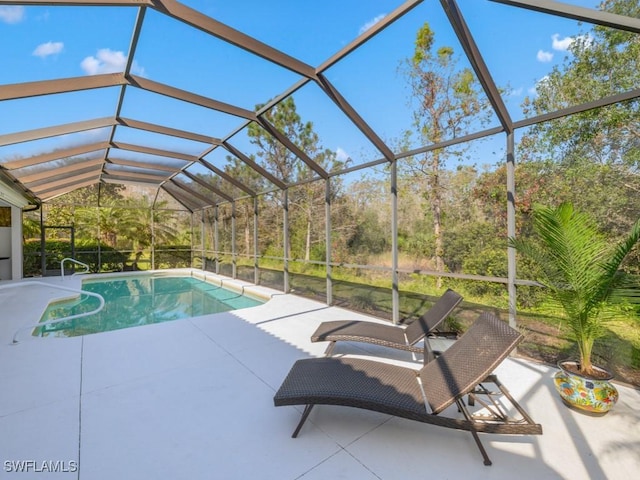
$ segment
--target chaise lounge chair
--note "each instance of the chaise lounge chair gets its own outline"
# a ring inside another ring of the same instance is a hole
[[[296,437],[314,406],[318,404],[350,406],[379,412],[444,427],[470,431],[483,457],[485,465],[492,465],[477,433],[542,435],[542,427],[535,423],[515,400],[492,372],[509,354],[522,339],[522,335],[490,313],[484,312],[476,321],[452,346],[419,370],[362,358],[328,357],[297,360],[274,397],[274,406],[305,405],[302,417],[292,436]],[[518,413],[518,419],[508,418],[503,399],[508,400]],[[460,414],[452,416],[440,415],[455,402]],[[485,384],[493,383],[499,391],[488,391]],[[474,413],[470,409],[476,406],[480,409]],[[463,400],[469,394],[468,406]],[[500,401],[495,400],[498,395],[505,397]]]
[[[337,341],[364,342],[408,351],[414,353],[425,353],[424,362],[432,360],[435,354],[431,351],[428,341],[424,342],[426,349],[417,345],[420,340],[433,333],[436,329],[458,305],[462,300],[462,296],[449,288],[427,312],[407,327],[397,326],[365,321],[343,320],[323,322],[311,336],[311,342],[330,341],[325,353],[326,356],[330,356]]]

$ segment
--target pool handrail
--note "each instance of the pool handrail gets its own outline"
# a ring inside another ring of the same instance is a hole
[[[80,273],[82,274],[87,273],[91,270],[90,269],[89,265],[86,264],[75,259],[70,257],[65,257],[61,262],[61,275],[63,282],[64,280],[64,263],[67,261],[77,264],[85,268],[85,272],[75,272],[72,276],[76,274],[76,273]]]
[[[100,312],[103,308],[105,304],[104,298],[99,294],[83,290],[66,287],[46,282],[36,281],[30,281],[28,282],[19,282],[14,284],[0,285],[0,290],[5,289],[21,287],[35,284],[62,290],[68,291],[82,295],[83,294],[97,298],[100,302],[99,306],[95,310],[47,321],[20,327],[14,334],[12,340],[12,344],[18,344],[17,335],[24,330],[40,327],[87,316]]]

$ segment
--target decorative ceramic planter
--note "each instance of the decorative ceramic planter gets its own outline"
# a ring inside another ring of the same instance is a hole
[[[577,365],[577,362],[569,361],[563,361],[558,363],[560,370],[554,376],[554,383],[562,399],[568,406],[581,412],[596,416],[600,416],[605,414],[614,406],[618,399],[618,391],[609,381],[614,376],[606,370],[600,367],[594,366],[595,369],[607,375],[607,378],[600,378],[596,379],[563,369],[563,364],[568,364]]]

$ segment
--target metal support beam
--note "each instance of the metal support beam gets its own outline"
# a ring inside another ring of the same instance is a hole
[[[233,198],[225,193],[219,189],[209,184],[201,178],[196,176],[185,170],[182,173],[193,181],[212,192],[226,200],[232,203]]]
[[[117,158],[109,156],[107,159],[108,164],[115,165],[124,166],[143,169],[151,171],[155,171],[168,172],[172,174],[175,173],[176,169],[175,167],[167,166],[155,163],[151,164],[132,160]]]
[[[232,145],[226,141],[223,144],[224,148],[242,161],[270,182],[278,187],[278,188],[283,189],[287,188],[287,185],[279,179],[265,170],[265,169],[256,163],[243,153]]]
[[[85,154],[105,149],[109,146],[107,142],[98,142],[65,149],[55,150],[55,151],[22,159],[4,162],[3,167],[10,170],[26,167],[58,160],[63,158],[67,158]]]
[[[136,87],[155,93],[183,101],[214,110],[250,120],[256,120],[256,114],[250,110],[245,109],[200,95],[183,90],[142,77],[131,75],[128,78],[130,85]]]
[[[40,197],[44,196],[49,198],[47,194],[58,192],[65,193],[89,184],[94,184],[100,182],[100,170],[95,171],[76,176],[69,179],[65,179],[47,183],[47,184],[34,187],[30,190]],[[64,192],[60,191],[65,190]]]
[[[400,314],[399,276],[398,271],[399,267],[398,248],[398,201],[397,178],[397,159],[391,163],[390,178],[391,204],[391,237],[392,259],[392,320],[394,324],[398,324],[400,319]]]
[[[299,159],[303,161],[306,165],[322,178],[327,178],[328,176],[327,172],[304,152],[287,137],[268,121],[264,116],[258,117],[257,122],[261,127],[282,144]]]
[[[524,128],[533,125],[572,115],[594,109],[601,108],[635,99],[640,97],[640,89],[633,90],[613,95],[589,102],[546,113],[533,117],[517,121],[513,124],[515,129]]]
[[[176,179],[170,179],[170,183],[176,186],[182,190],[186,195],[197,198],[203,202],[203,206],[208,206],[212,203],[211,199],[195,191],[188,186]]]
[[[157,10],[220,39],[305,77],[314,78],[315,70],[310,66],[253,38],[191,8],[173,0],[153,0],[154,5]]]
[[[386,15],[382,19],[362,33],[358,37],[320,65],[315,72],[320,73],[325,71],[348,55],[385,29],[425,0],[408,0],[393,11]]]
[[[176,186],[172,184],[166,184],[162,186],[163,190],[174,199],[190,212],[192,212],[202,207],[201,205],[194,203],[192,198],[189,196]],[[160,191],[160,188],[157,190]]]
[[[130,74],[134,59],[146,12],[146,7],[141,7],[138,11],[129,47],[129,53],[127,57],[123,76],[126,80]],[[115,118],[118,119],[121,113],[129,80],[120,88],[115,110]],[[114,125],[111,129],[109,137],[109,147],[105,150],[103,158],[104,163],[106,164],[108,159],[112,143],[115,137],[117,125]]]
[[[332,261],[332,242],[331,229],[332,225],[331,220],[331,179],[327,178],[325,181],[325,242],[326,246],[325,250],[326,280],[326,302],[330,307],[333,303],[333,292],[332,269],[331,263]]]
[[[507,173],[507,233],[508,237],[515,237],[516,233],[515,187],[515,160],[514,133],[509,133],[506,138],[507,164],[506,163]],[[508,267],[507,279],[508,281],[509,324],[514,328],[516,327],[516,287],[515,282],[517,274],[516,269],[516,253],[514,248],[508,247],[507,253]]]
[[[44,202],[45,202],[74,190],[87,186],[92,185],[99,183],[99,179],[97,178],[91,180],[91,179],[83,182],[79,182],[71,184],[56,190],[51,191],[47,191],[37,196]]]
[[[127,83],[122,73],[97,74],[96,75],[39,81],[2,85],[0,87],[0,101],[34,97],[39,96],[72,92],[125,85]]]
[[[214,251],[215,257],[214,261],[215,269],[215,273],[218,274],[220,273],[219,250],[219,209],[218,205],[214,205]]]
[[[21,176],[15,176],[19,181],[30,188],[31,188],[30,184],[37,182],[50,180],[63,175],[71,181],[75,175],[85,173],[90,170],[95,170],[101,168],[102,164],[102,159],[95,159],[64,166],[65,167],[52,168],[32,174]]]
[[[142,5],[146,5],[153,6],[153,0],[54,0],[56,1],[48,0],[21,0],[9,3],[16,3],[22,5],[44,5],[48,6],[52,5],[61,6],[123,6],[138,7]]]
[[[198,162],[214,173],[244,192],[251,196],[255,196],[257,193],[242,183],[218,168],[206,160],[202,158],[198,160]]]
[[[237,262],[236,239],[236,203],[235,201],[231,203],[231,243],[232,265],[232,278],[235,279],[237,278]]]
[[[513,132],[513,122],[506,106],[503,101],[500,93],[482,57],[455,0],[441,0],[441,3],[466,55],[494,110],[503,128],[508,132]]]
[[[253,214],[254,218],[253,229],[253,239],[254,271],[254,284],[258,285],[260,284],[259,265],[259,248],[258,244],[259,236],[258,237],[259,231],[258,223],[259,217],[259,208],[258,197],[254,195],[253,200]]]
[[[194,241],[194,237],[195,225],[194,216],[195,212],[192,212],[190,216],[190,253],[191,251],[190,260],[190,265],[189,263],[190,268],[193,268],[193,261]]]
[[[335,87],[331,84],[327,78],[320,74],[318,76],[318,83],[320,87],[327,95],[350,120],[383,155],[389,162],[393,161],[394,156],[391,150],[357,112],[346,100]]]
[[[155,255],[156,245],[155,222],[155,216],[153,213],[153,208],[151,211],[151,216],[150,220],[151,228],[151,269],[155,271]]]
[[[288,189],[284,189],[282,193],[283,197],[283,255],[284,259],[283,270],[283,274],[284,282],[283,289],[285,293],[290,293],[289,270],[289,256],[290,252],[289,239],[289,212],[288,193]]]
[[[41,275],[44,276],[46,271],[46,252],[45,245],[46,243],[45,232],[44,209],[41,205],[40,212],[40,253],[41,263],[40,261],[41,269]],[[98,230],[100,228],[98,224]]]
[[[132,128],[146,131],[190,140],[207,144],[213,144],[217,145],[221,144],[221,140],[216,138],[196,133],[164,126],[127,118],[118,117],[116,122],[120,125]]]
[[[491,0],[497,3],[513,6],[572,19],[580,21],[635,33],[640,33],[640,19],[625,16],[612,13],[574,5],[547,0]]]
[[[201,246],[200,244],[201,250],[201,266],[202,270],[206,270],[206,253],[205,255],[206,247],[206,218],[205,209],[200,210],[200,224]]]
[[[158,174],[144,173],[130,172],[122,170],[111,170],[108,168],[103,169],[103,174],[107,176],[107,178],[111,176],[116,177],[127,179],[131,181],[138,181],[150,183],[158,184],[167,179],[167,175]]]
[[[120,142],[111,142],[111,147],[153,155],[178,159],[184,161],[193,162],[197,161],[197,157],[179,152],[160,149]]]
[[[109,183],[113,184],[118,183],[130,184],[135,185],[140,184],[152,186],[152,187],[157,189],[159,185],[159,182],[154,180],[138,177],[133,178],[130,176],[121,175],[116,173],[111,173],[103,172],[99,180],[100,182],[105,183]]]
[[[0,146],[5,146],[13,144],[57,136],[64,135],[113,126],[116,118],[110,117],[101,118],[64,124],[25,131],[10,134],[0,135]]]

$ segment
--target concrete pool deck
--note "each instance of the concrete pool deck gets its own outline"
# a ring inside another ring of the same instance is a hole
[[[449,479],[607,479],[634,478],[640,470],[640,391],[619,384],[620,400],[612,412],[599,418],[582,415],[564,407],[551,382],[554,368],[511,357],[496,370],[500,378],[543,430],[543,436],[480,435],[494,466],[485,467],[470,434],[352,408],[317,406],[297,439],[290,438],[301,414],[297,407],[274,407],[272,397],[296,359],[323,355],[325,344],[311,344],[308,338],[321,321],[341,318],[372,319],[366,316],[299,297],[254,287],[273,298],[264,305],[237,311],[71,338],[35,338],[24,335],[18,345],[10,345],[15,329],[37,322],[49,300],[65,294],[41,284],[0,291],[0,478],[57,478],[90,480],[137,479],[349,479],[362,480],[410,478]],[[403,353],[370,346],[343,344],[335,352],[363,355],[411,365],[411,358]],[[65,279],[65,286],[79,285],[79,276]],[[60,285],[60,278],[38,280]]]

